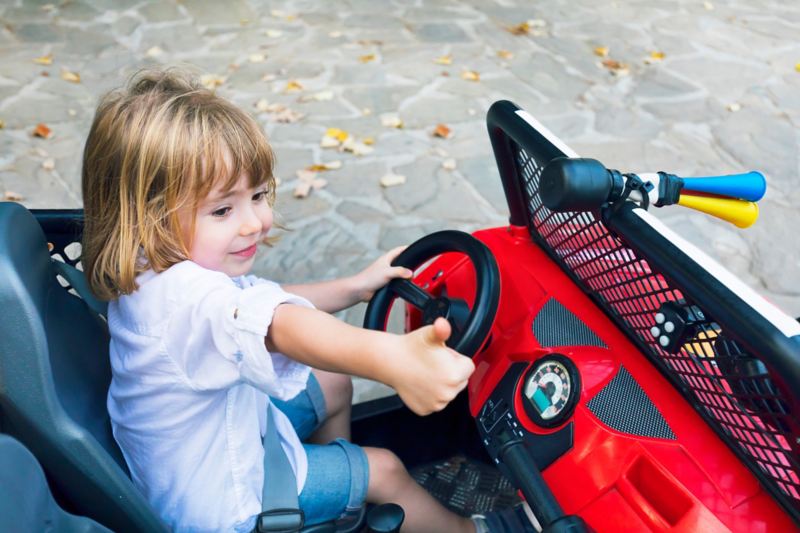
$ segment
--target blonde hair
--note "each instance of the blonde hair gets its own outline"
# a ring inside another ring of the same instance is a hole
[[[229,102],[201,86],[187,73],[173,69],[162,71],[143,71],[134,76],[125,88],[109,92],[99,103],[84,150],[82,173],[82,187],[85,219],[82,246],[82,263],[91,288],[98,298],[109,300],[137,290],[135,277],[149,269],[160,272],[188,258],[189,243],[184,242],[178,216],[179,209],[191,208],[194,214],[200,201],[216,186],[229,191],[243,172],[249,176],[249,186],[256,187],[266,184],[270,204],[274,203],[275,183],[273,176],[274,156],[264,134],[253,118]]]

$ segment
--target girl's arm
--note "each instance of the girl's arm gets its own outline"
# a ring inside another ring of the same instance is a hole
[[[280,352],[298,361],[320,369],[355,375],[382,382],[394,388],[404,402],[412,411],[422,415],[441,410],[465,387],[474,365],[470,359],[445,346],[444,341],[450,336],[450,324],[444,319],[438,319],[434,324],[403,335],[361,329],[345,323],[321,311],[291,304],[282,304],[276,309],[265,342],[268,350]]]
[[[354,276],[333,280],[314,283],[293,285],[285,285],[281,287],[286,291],[303,297],[310,301],[316,308],[329,313],[333,313],[348,308],[357,303],[369,300],[375,292],[391,280],[398,277],[409,278],[413,275],[412,271],[403,267],[391,267],[391,262],[406,247],[397,247],[386,253],[369,266]]]

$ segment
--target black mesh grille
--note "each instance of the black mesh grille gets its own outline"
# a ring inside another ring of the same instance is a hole
[[[786,399],[772,381],[768,370],[756,354],[748,353],[722,330],[706,309],[702,309],[669,283],[659,272],[655,272],[644,258],[640,257],[590,212],[552,212],[543,205],[538,193],[540,169],[548,161],[538,161],[517,146],[515,152],[517,170],[522,179],[528,214],[528,224],[532,236],[621,327],[625,329],[652,361],[664,371],[717,432],[770,487],[772,493],[797,517],[800,512],[800,484],[798,458],[791,450],[789,425],[792,418]],[[696,319],[690,334],[674,349],[664,350],[650,332],[656,324],[655,315],[667,301],[671,306]]]
[[[533,323],[533,333],[541,347],[569,346],[593,346],[605,348],[605,343],[587,326],[576,316],[555,299],[549,299],[536,316]]]
[[[586,404],[591,412],[601,421],[608,426],[624,433],[654,438],[674,440],[675,436],[660,412],[633,377],[624,367],[620,367],[616,376],[594,397]]]

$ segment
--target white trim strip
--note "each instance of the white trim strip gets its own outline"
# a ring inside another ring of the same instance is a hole
[[[571,158],[575,158],[579,157],[577,153],[569,147],[549,130],[526,111],[521,109],[516,111],[516,114],[530,125],[539,133],[542,135],[566,156]]]
[[[633,212],[652,228],[663,236],[740,298],[743,304],[748,306],[754,311],[766,319],[787,337],[800,336],[800,323],[785,313],[767,300],[729,271],[694,245],[684,239],[659,220],[643,209],[634,209]]]

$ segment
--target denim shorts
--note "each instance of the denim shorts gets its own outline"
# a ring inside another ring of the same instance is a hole
[[[366,455],[360,447],[342,439],[337,439],[327,445],[303,444],[308,460],[308,472],[304,487],[299,497],[299,505],[305,515],[305,523],[309,525],[332,520],[348,520],[358,515],[366,498],[369,476],[368,464]],[[273,404],[287,415],[301,440],[307,439],[327,417],[324,396],[318,382],[312,372],[307,383],[306,389],[290,400],[284,401],[272,399]]]

